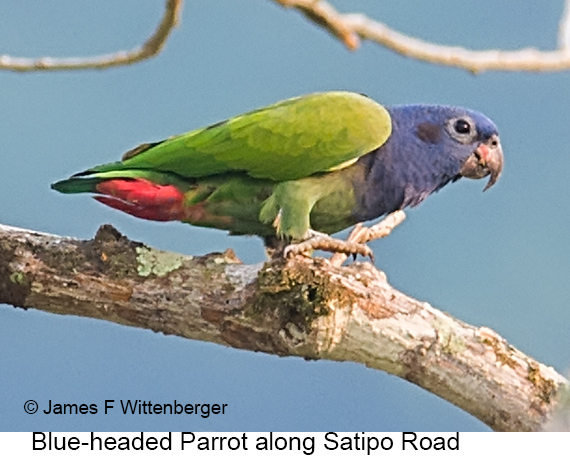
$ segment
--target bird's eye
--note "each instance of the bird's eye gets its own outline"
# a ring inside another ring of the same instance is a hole
[[[462,144],[469,144],[474,141],[477,136],[477,129],[474,122],[470,117],[466,116],[462,116],[449,119],[446,122],[446,129],[449,135],[456,141]]]
[[[469,123],[465,120],[463,119],[460,119],[456,120],[453,127],[456,132],[463,135],[464,134],[469,134],[471,131],[471,127]]]

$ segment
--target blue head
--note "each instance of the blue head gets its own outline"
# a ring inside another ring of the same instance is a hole
[[[392,133],[388,141],[368,158],[369,175],[367,181],[368,189],[362,197],[363,209],[367,217],[379,215],[409,206],[415,206],[432,193],[440,189],[448,183],[463,177],[478,179],[491,175],[485,189],[492,186],[500,176],[503,165],[503,155],[496,126],[490,119],[478,112],[462,108],[437,105],[402,105],[388,108],[392,119]]]

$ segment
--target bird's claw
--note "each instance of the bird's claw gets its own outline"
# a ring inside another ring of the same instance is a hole
[[[341,240],[322,234],[320,234],[309,239],[296,244],[292,244],[286,247],[283,254],[287,258],[296,255],[303,255],[309,257],[314,250],[319,250],[334,253],[340,253],[353,256],[355,259],[357,255],[370,258],[373,263],[374,259],[373,251],[365,244]]]

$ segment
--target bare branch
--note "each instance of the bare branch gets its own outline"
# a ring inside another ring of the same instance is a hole
[[[570,48],[570,0],[565,0],[564,8],[559,25],[558,45],[560,49],[566,49]]]
[[[490,70],[503,71],[531,71],[538,72],[570,70],[570,1],[566,0],[563,14],[560,21],[558,37],[559,48],[552,51],[542,51],[531,48],[510,51],[496,50],[472,50],[456,46],[448,46],[427,42],[404,34],[392,29],[383,23],[371,19],[361,14],[341,14],[334,7],[324,0],[271,0],[285,7],[295,9],[339,39],[349,50],[356,50],[360,45],[360,38],[373,41],[405,56],[432,63],[462,68],[474,73]],[[62,58],[45,57],[37,58],[25,58],[6,55],[0,56],[0,69],[22,72],[89,69],[102,69],[133,64],[156,56],[163,48],[171,32],[177,23],[182,9],[183,0],[166,0],[164,16],[151,37],[141,46],[130,50],[92,57]]]
[[[314,22],[339,38],[351,51],[359,46],[358,37],[376,42],[402,55],[431,63],[462,68],[473,73],[478,73],[489,70],[502,71],[524,71],[535,72],[558,71],[570,69],[570,10],[568,0],[559,27],[559,49],[551,51],[542,51],[531,48],[510,51],[496,50],[472,50],[456,46],[439,45],[418,39],[393,30],[385,24],[371,19],[362,14],[340,14],[330,4],[323,0],[272,0],[286,7],[297,9]]]
[[[351,50],[356,50],[360,45],[360,41],[358,35],[345,24],[343,20],[343,16],[339,13],[329,4],[325,2],[316,0],[274,0],[286,8],[292,7],[300,11],[312,21],[318,24],[330,32],[334,36],[341,40],[346,47]]]
[[[91,57],[63,58],[54,58],[50,57],[32,58],[13,57],[8,55],[0,55],[0,69],[21,72],[90,69],[103,69],[120,66],[129,65],[154,57],[161,51],[174,27],[176,26],[182,10],[183,0],[166,0],[165,11],[161,21],[154,32],[141,46],[125,51]]]
[[[368,263],[355,263],[346,267],[335,267],[326,260],[299,256],[262,265],[242,265],[230,251],[196,257],[158,251],[127,239],[110,226],[101,227],[94,240],[82,241],[29,231],[0,225],[0,302],[54,313],[87,316],[188,338],[213,342],[238,348],[275,354],[355,362],[399,376],[453,403],[481,420],[495,430],[538,430],[549,418],[558,402],[558,395],[569,383],[561,375],[520,352],[490,329],[473,327],[391,288],[384,274]]]

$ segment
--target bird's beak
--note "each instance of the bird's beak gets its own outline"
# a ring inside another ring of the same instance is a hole
[[[498,136],[494,135],[486,141],[480,143],[476,149],[468,158],[463,165],[460,171],[461,176],[473,179],[479,179],[490,175],[490,179],[484,189],[487,190],[496,183],[502,171],[503,165],[503,154],[501,145]]]

